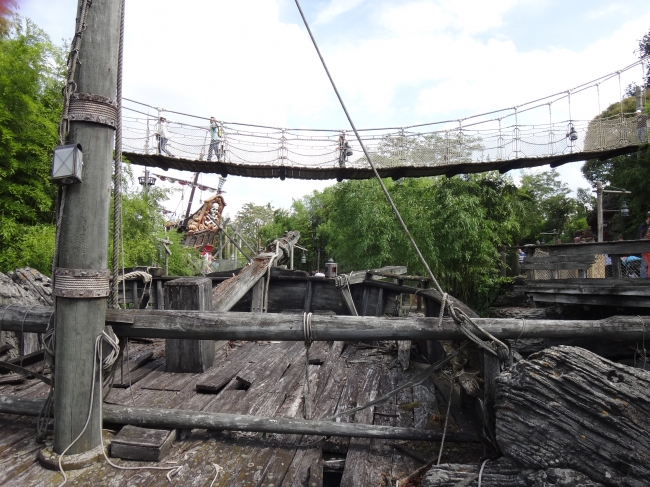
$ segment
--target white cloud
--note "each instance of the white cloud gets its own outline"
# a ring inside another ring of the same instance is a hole
[[[435,32],[451,29],[469,34],[477,34],[492,28],[501,26],[503,22],[503,15],[521,0],[495,0],[488,2],[481,0],[465,0],[461,2],[456,0],[444,0],[435,2],[427,1],[421,1],[395,5],[385,8],[380,15],[382,24],[389,30],[398,34],[411,36],[416,33]]]
[[[503,18],[516,4],[530,0],[457,0],[372,2],[374,15],[356,19],[363,26],[354,37],[345,36],[334,20],[360,6],[364,0],[331,0],[317,15],[316,23],[329,24],[318,39],[329,67],[358,127],[401,125],[461,117],[518,104],[571,87],[617,69],[634,60],[633,49],[650,22],[649,12],[635,12],[630,20],[605,37],[579,50],[552,48],[524,50],[511,39]],[[170,0],[140,0],[126,5],[125,96],[168,109],[227,120],[278,126],[292,125],[346,128],[341,110],[302,24],[283,22],[276,0],[188,0],[181,6]],[[294,198],[333,182],[258,180],[230,178],[226,186],[229,212],[235,214],[238,205],[250,201],[287,207]],[[35,18],[47,32],[56,32],[63,15],[71,27],[64,36],[71,38],[77,0],[24,0],[24,14],[56,11],[57,16]],[[597,111],[597,98],[594,89],[572,98],[572,118],[591,118]],[[601,109],[619,98],[618,79],[601,85]],[[568,105],[559,101],[553,108],[553,116],[568,118]],[[622,79],[622,87],[641,76],[641,68]],[[204,184],[215,186],[217,176],[205,175]],[[565,169],[567,177],[577,179],[576,168]],[[547,122],[548,110],[540,110],[540,120]],[[176,175],[189,180],[188,173]],[[544,28],[533,24],[530,29]]]
[[[587,18],[592,19],[596,19],[601,18],[618,11],[622,10],[626,10],[624,6],[619,4],[615,3],[607,6],[601,9],[596,10],[592,10],[587,13]]]
[[[331,0],[323,9],[318,12],[315,22],[315,24],[324,24],[330,22],[339,16],[355,8],[364,2],[366,0]]]

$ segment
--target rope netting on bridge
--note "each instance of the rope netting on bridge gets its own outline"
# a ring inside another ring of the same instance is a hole
[[[377,168],[441,166],[455,164],[475,164],[523,159],[544,159],[568,154],[602,152],[647,143],[647,130],[639,130],[647,125],[647,118],[623,111],[624,83],[630,79],[641,79],[650,60],[645,58],[615,72],[568,90],[513,107],[459,119],[400,127],[360,129],[361,137]],[[186,114],[125,99],[123,105],[123,152],[146,155],[159,154],[188,160],[215,161],[247,165],[281,166],[299,168],[366,168],[368,164],[351,130],[282,128],[218,120],[219,134],[215,143],[210,132],[209,118]],[[620,102],[620,111],[607,118],[598,117],[603,108],[613,102]],[[573,118],[572,111],[593,114],[588,120]],[[575,100],[579,93],[579,110]],[[617,95],[615,101],[610,97],[613,92]]]

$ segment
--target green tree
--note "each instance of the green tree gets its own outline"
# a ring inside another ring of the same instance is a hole
[[[255,249],[259,246],[263,246],[264,242],[261,241],[260,228],[272,222],[273,221],[274,211],[270,204],[264,205],[256,205],[252,203],[245,203],[236,215],[233,223],[242,237]]]
[[[524,171],[521,180],[521,190],[529,196],[526,206],[526,217],[524,238],[529,241],[540,239],[540,233],[556,230],[563,241],[570,241],[575,230],[584,230],[586,225],[584,206],[570,195],[571,191],[566,182],[562,182],[556,169],[537,173]]]
[[[493,173],[453,178],[430,178],[385,180],[385,184],[427,261],[445,289],[480,309],[485,309],[490,297],[499,287],[498,271],[500,262],[498,248],[517,239],[520,232],[520,224],[528,196],[517,188],[509,177]],[[342,182],[293,203],[291,210],[276,210],[273,223],[264,228],[263,232],[271,231],[276,235],[287,229],[298,229],[306,239],[299,242],[309,249],[307,267],[315,269],[317,251],[324,248],[328,257],[334,257],[342,272],[391,265],[406,265],[411,273],[424,274],[424,269],[412,249],[408,239],[402,231],[376,180]],[[321,255],[321,266],[326,255]]]
[[[201,267],[200,256],[197,249],[184,247],[181,243],[182,235],[174,230],[166,231],[164,217],[162,211],[162,203],[167,200],[172,190],[155,187],[149,187],[146,193],[135,183],[130,164],[125,164],[123,182],[121,239],[123,243],[120,258],[120,264],[127,268],[137,266],[149,266],[164,267],[164,248],[157,238],[169,238],[173,243],[170,247],[172,254],[169,258],[169,275],[199,275]],[[112,248],[112,216],[113,212],[111,208],[111,235],[110,240]],[[109,249],[109,257],[113,251]]]
[[[61,90],[64,70],[63,51],[52,44],[47,35],[29,20],[14,16],[0,32],[0,269],[6,271],[21,265],[30,265],[49,274],[49,268],[44,257],[52,245],[45,241],[53,235],[53,204],[56,188],[50,183],[51,151],[57,143],[57,127],[62,105]]]

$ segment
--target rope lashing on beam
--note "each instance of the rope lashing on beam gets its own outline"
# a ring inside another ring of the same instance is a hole
[[[416,243],[380,176],[370,154],[365,146],[330,73],[300,5],[299,0],[294,0],[317,53],[349,123],[375,176],[402,229],[407,236],[419,260],[424,267],[430,280],[441,295],[445,294]],[[506,345],[479,327],[471,318],[448,302],[447,306],[449,314],[460,329],[468,338],[491,354],[498,355],[502,361],[507,361],[510,352]],[[489,338],[496,347],[497,351],[477,337],[466,325],[468,323]],[[515,108],[515,118],[517,115],[517,108]]]

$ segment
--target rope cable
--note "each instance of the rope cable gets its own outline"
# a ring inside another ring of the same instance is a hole
[[[117,113],[115,137],[115,153],[113,183],[113,238],[112,261],[112,279],[109,300],[108,300],[110,308],[119,308],[118,300],[119,286],[117,279],[119,272],[119,250],[120,236],[122,232],[121,210],[122,204],[122,137],[123,133],[122,126],[122,92],[123,70],[124,32],[125,10],[125,0],[121,0],[121,11],[118,56],[117,77],[117,85],[116,100],[118,109]]]
[[[446,435],[451,406],[453,395],[455,379],[453,376],[450,380],[450,389],[446,415],[445,417],[445,421],[443,429],[443,433],[440,446],[439,452],[436,465],[440,465],[442,453],[443,453],[444,443]]]
[[[306,28],[332,86],[341,105],[343,110],[371,168],[396,216],[409,239],[420,260],[424,266],[431,280],[437,289],[442,295],[443,291],[428,265],[401,216],[382,180],[373,161],[364,144],[356,128],[339,92],[326,64],[300,5],[299,0],[295,0],[296,4]]]

